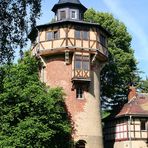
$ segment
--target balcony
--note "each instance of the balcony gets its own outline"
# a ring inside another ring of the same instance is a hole
[[[90,76],[90,71],[82,70],[73,70],[72,79],[72,81],[89,81],[87,82],[91,81]]]
[[[74,56],[73,54],[72,67],[72,81],[90,81],[90,54],[87,53],[75,52]]]

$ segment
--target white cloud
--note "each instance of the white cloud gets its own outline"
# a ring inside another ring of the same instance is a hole
[[[148,38],[144,31],[141,27],[137,20],[135,19],[134,18],[134,17],[130,15],[129,11],[121,6],[121,0],[103,0],[106,6],[110,9],[111,13],[112,13],[122,21],[126,24],[127,27],[132,33],[138,41],[138,43],[141,48],[142,49],[136,49],[140,51],[136,51],[136,55],[139,60],[141,60],[148,59],[148,48],[147,50],[148,44]]]

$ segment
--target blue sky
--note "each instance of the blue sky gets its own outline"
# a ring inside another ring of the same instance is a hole
[[[145,73],[140,75],[144,78],[145,78],[147,74],[148,77],[148,0],[80,0],[82,4],[83,4],[88,8],[93,8],[98,11],[104,12],[108,12],[113,14],[115,18],[116,18],[123,22],[127,27],[128,31],[132,36],[132,48],[134,49],[136,58],[139,63],[138,66],[139,69]],[[41,24],[48,23],[54,15],[51,11],[52,8],[54,4],[58,2],[58,0],[43,0],[42,3],[42,15],[38,21],[38,24]]]

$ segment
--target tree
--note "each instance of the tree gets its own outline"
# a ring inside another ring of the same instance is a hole
[[[139,88],[142,93],[148,93],[148,78],[145,79],[147,80],[142,80],[140,83]]]
[[[1,0],[0,3],[0,64],[5,63],[10,63],[12,60],[14,56],[14,49],[16,49],[18,47],[22,48],[25,44],[25,42],[27,39],[27,35],[30,28],[34,27],[36,23],[36,17],[37,19],[40,15],[41,5],[41,0],[36,0],[38,1],[32,0]]]
[[[4,77],[2,78],[3,86],[1,87],[0,100],[0,122],[1,120],[0,129],[0,143],[1,147],[33,147],[41,147],[48,148],[46,147],[55,148],[63,148],[68,147],[70,140],[70,136],[71,128],[70,123],[67,112],[64,102],[64,94],[62,88],[48,88],[42,83],[40,81],[38,77],[38,72],[39,62],[33,56],[32,58],[27,54],[22,61],[21,59],[18,64],[8,65],[3,66],[3,71]]]
[[[107,63],[101,74],[101,91],[102,107],[107,108],[105,107],[110,107],[112,108],[121,106],[127,99],[128,85],[129,83],[134,81],[136,83],[139,78],[139,77],[137,73],[137,63],[135,58],[133,49],[131,49],[131,41],[132,39],[127,30],[126,26],[121,22],[113,17],[111,14],[107,13],[103,13],[97,12],[93,9],[89,9],[85,14],[85,20],[88,21],[98,23],[103,27],[108,30],[111,34],[111,36],[108,41],[109,58]]]

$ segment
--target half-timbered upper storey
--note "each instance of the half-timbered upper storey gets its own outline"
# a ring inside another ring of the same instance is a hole
[[[58,52],[63,52],[66,50],[64,49],[71,51],[69,52],[80,51],[89,52],[93,54],[96,54],[96,52],[101,59],[99,60],[107,60],[108,53],[107,48],[107,38],[109,34],[107,31],[97,24],[80,21],[76,21],[68,20],[67,21],[63,21],[37,26],[35,30],[30,34],[30,38],[32,42],[32,53],[34,54],[38,53],[41,55],[47,55],[52,54]]]
[[[52,10],[55,14],[55,21],[51,23],[46,24],[35,27],[29,35],[30,40],[31,38],[32,45],[31,50],[34,55],[38,55],[43,58],[52,55],[57,55],[62,54],[66,56],[64,57],[69,57],[65,55],[72,55],[70,60],[73,68],[72,79],[73,80],[79,79],[83,80],[90,80],[90,63],[97,59],[102,62],[108,61],[107,60],[108,56],[107,43],[107,39],[109,35],[110,35],[108,31],[107,31],[97,23],[92,23],[83,21],[84,12],[88,9],[87,8],[81,4],[79,0],[58,0],[60,1],[56,4],[55,4]],[[68,61],[70,59],[64,59]]]

